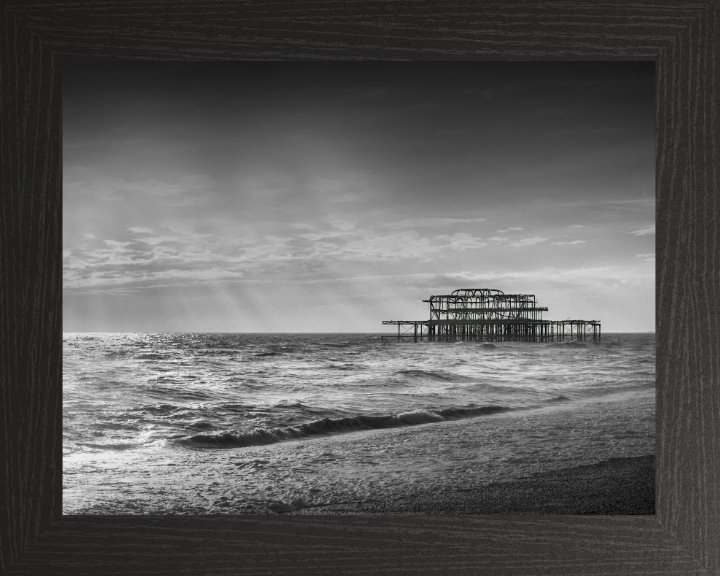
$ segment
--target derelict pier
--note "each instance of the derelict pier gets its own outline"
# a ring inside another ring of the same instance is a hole
[[[382,325],[397,325],[398,331],[397,336],[382,336],[382,340],[412,338],[416,340],[444,341],[451,340],[504,341],[533,341],[537,342],[592,339],[599,342],[601,338],[601,324],[599,320],[546,320],[542,318],[543,312],[549,311],[547,307],[538,306],[535,295],[521,294],[506,294],[496,289],[458,289],[447,295],[434,295],[423,301],[429,303],[430,318],[426,320],[395,320],[383,321]]]

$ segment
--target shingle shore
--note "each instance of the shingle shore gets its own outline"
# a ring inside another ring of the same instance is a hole
[[[418,489],[385,499],[342,503],[295,510],[292,514],[327,514],[331,515],[402,514],[478,515],[489,514],[562,514],[585,515],[592,514],[615,515],[651,515],[655,513],[655,456],[649,455],[641,457],[613,459],[596,464],[537,474],[510,482],[497,483],[473,490],[454,490],[450,487],[443,490],[426,491]]]

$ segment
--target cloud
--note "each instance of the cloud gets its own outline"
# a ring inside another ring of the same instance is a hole
[[[536,237],[530,237],[522,239],[518,242],[507,244],[507,246],[512,247],[521,247],[535,245],[546,241],[550,238],[544,237],[534,236]]]
[[[420,218],[418,219],[405,219],[395,223],[386,224],[385,227],[392,229],[400,229],[420,227],[439,227],[458,224],[485,222],[486,218],[470,218],[466,219],[452,218]]]
[[[401,260],[424,260],[445,250],[446,246],[433,245],[430,238],[420,237],[417,232],[408,230],[384,235],[370,233],[360,230],[355,234],[347,234],[334,243],[322,242],[315,243],[310,256],[325,262],[395,262]]]
[[[562,269],[553,267],[531,270],[521,269],[507,272],[491,271],[479,273],[466,271],[437,274],[433,279],[435,283],[450,282],[451,284],[461,282],[468,284],[487,285],[493,284],[497,285],[509,282],[523,282],[527,281],[539,285],[545,283],[550,279],[563,283],[572,283],[584,284],[595,282],[615,282],[654,281],[655,277],[654,271],[650,267],[643,266],[605,265]]]
[[[354,222],[348,221],[333,221],[329,223],[333,228],[343,231],[348,231],[353,229],[357,226]]]
[[[550,244],[555,245],[576,245],[581,244],[587,242],[584,240],[576,240],[574,241],[563,241],[553,242]]]
[[[508,227],[507,229],[499,230],[498,229],[497,233],[506,233],[510,231],[521,231],[525,229],[521,227]]]
[[[76,292],[111,290],[121,287],[125,290],[141,290],[151,285],[176,286],[193,285],[204,279],[210,285],[251,277],[258,282],[269,282],[278,277],[298,281],[312,277],[330,279],[327,270],[339,270],[364,264],[410,262],[414,266],[445,253],[474,249],[486,245],[478,238],[466,233],[424,237],[414,230],[376,231],[363,228],[353,229],[351,221],[335,220],[322,225],[327,231],[310,232],[300,229],[294,233],[286,227],[275,227],[274,232],[261,228],[236,227],[232,220],[222,221],[217,219],[212,224],[215,234],[204,233],[204,227],[191,222],[167,222],[155,227],[156,232],[144,227],[126,228],[131,233],[117,239],[102,240],[101,244],[76,246],[64,256],[64,286]]]
[[[174,237],[166,236],[164,237],[154,236],[138,238],[137,239],[138,242],[142,242],[146,244],[153,245],[157,245],[157,244],[174,242],[176,241]]]
[[[449,242],[445,247],[454,250],[462,251],[487,246],[487,243],[481,242],[482,238],[473,236],[467,233],[456,233],[452,235],[441,235],[436,237],[437,240]]]
[[[654,263],[655,259],[655,253],[645,253],[643,254],[638,254],[637,253],[636,258],[640,258],[642,259],[646,262]]]
[[[302,222],[294,222],[296,223],[291,223],[289,226],[294,229],[301,230],[314,230],[318,229],[314,225]]]
[[[653,223],[653,225],[637,230],[629,232],[631,234],[637,236],[642,236],[655,234],[655,226]]]

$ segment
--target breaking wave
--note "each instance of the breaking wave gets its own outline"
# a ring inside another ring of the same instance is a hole
[[[433,410],[420,409],[401,413],[375,416],[363,415],[335,419],[325,418],[289,427],[274,428],[270,429],[258,428],[248,431],[228,431],[211,434],[200,434],[181,439],[179,443],[189,448],[200,449],[225,449],[272,444],[277,442],[291,440],[300,440],[318,435],[410,426],[492,414],[509,411],[512,409],[504,406],[471,406]]]

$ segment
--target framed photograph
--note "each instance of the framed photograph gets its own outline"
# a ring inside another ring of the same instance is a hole
[[[409,12],[403,6],[343,5],[340,10],[262,5],[204,7],[200,21],[189,4],[172,13],[152,3],[135,15],[119,7],[2,7],[3,181],[7,190],[3,212],[3,361],[4,481],[1,565],[13,573],[242,573],[433,572],[568,574],[581,572],[686,574],[717,570],[717,499],[712,498],[717,432],[714,277],[718,145],[712,65],[716,58],[717,4],[584,6],[496,6]],[[397,58],[477,61],[382,62]]]
[[[63,510],[65,514],[655,514],[655,65],[651,62],[67,62],[63,69]]]

